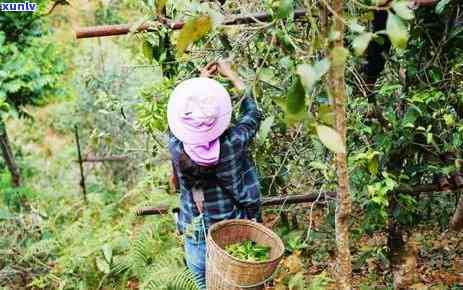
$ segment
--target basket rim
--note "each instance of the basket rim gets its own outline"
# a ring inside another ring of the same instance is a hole
[[[213,224],[209,230],[207,238],[210,241],[212,245],[218,249],[220,253],[224,254],[228,257],[237,262],[253,265],[257,265],[270,264],[282,259],[283,254],[284,256],[285,247],[280,237],[270,229],[259,223],[250,220],[244,219],[232,219],[228,220],[224,220]],[[211,235],[212,230],[225,224],[229,224],[230,223],[237,223],[241,224],[244,223],[258,228],[269,233],[269,234],[275,238],[276,242],[280,245],[281,253],[276,257],[272,259],[261,261],[249,261],[241,260],[229,254],[217,244]]]

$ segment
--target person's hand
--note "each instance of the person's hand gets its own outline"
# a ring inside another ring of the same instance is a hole
[[[231,66],[230,62],[226,61],[221,61],[217,62],[217,71],[226,78],[230,80],[238,90],[243,91],[245,86],[243,82],[240,78],[238,74],[231,68]]]
[[[231,67],[231,63],[227,61],[218,61],[217,64],[217,70],[220,74],[226,78],[231,80],[237,77],[237,74],[233,71]]]
[[[211,62],[205,66],[201,71],[200,76],[203,77],[209,77],[217,72],[217,63],[215,62]]]

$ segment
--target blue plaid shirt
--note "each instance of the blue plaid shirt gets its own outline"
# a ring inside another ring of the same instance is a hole
[[[240,118],[236,125],[226,130],[220,137],[220,157],[217,165],[205,167],[194,164],[184,152],[182,142],[171,134],[169,148],[172,157],[174,172],[177,178],[180,191],[180,210],[177,223],[178,229],[183,234],[192,222],[193,218],[200,215],[192,196],[192,188],[200,186],[204,193],[204,207],[203,216],[206,227],[223,220],[241,218],[260,219],[260,188],[256,168],[248,156],[247,151],[248,144],[256,135],[262,116],[252,98],[247,96],[241,103]],[[181,162],[187,158],[190,165],[189,169],[182,172]]]

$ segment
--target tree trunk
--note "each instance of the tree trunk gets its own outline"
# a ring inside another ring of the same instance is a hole
[[[456,209],[452,219],[450,223],[450,229],[453,230],[457,231],[463,229],[463,195],[461,198],[460,196],[459,202]]]
[[[349,192],[349,183],[347,165],[347,153],[336,153],[338,184],[338,195],[335,219],[337,254],[337,273],[336,277],[338,289],[352,289],[351,282],[352,271],[350,250],[349,245],[349,219],[351,212],[351,196]],[[334,0],[333,6],[337,16],[332,16],[337,38],[334,44],[334,48],[331,53],[331,66],[328,77],[330,95],[334,99],[336,115],[336,129],[341,136],[344,147],[346,147],[346,135],[347,131],[346,122],[346,100],[347,102],[345,79],[345,59],[339,55],[344,49],[343,36],[344,38],[344,23],[339,19],[343,13],[343,5],[342,0]]]
[[[8,136],[6,129],[6,126],[2,118],[0,116],[0,146],[2,153],[3,158],[11,174],[12,178],[12,185],[15,187],[19,187],[21,184],[21,179],[19,167],[17,166],[10,144]]]

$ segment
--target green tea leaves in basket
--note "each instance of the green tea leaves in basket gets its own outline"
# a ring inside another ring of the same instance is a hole
[[[225,251],[230,255],[238,259],[246,261],[252,261],[257,262],[264,261],[269,259],[270,247],[257,244],[257,243],[251,240],[247,240],[240,243],[231,244],[225,247]]]

